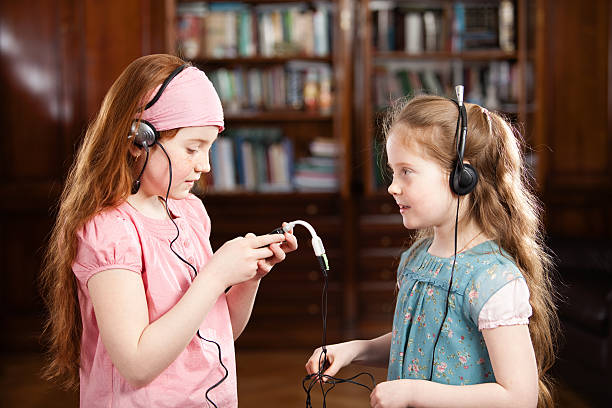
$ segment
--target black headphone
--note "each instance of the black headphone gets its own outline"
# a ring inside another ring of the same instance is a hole
[[[138,120],[134,119],[132,122],[129,134],[128,135],[128,139],[132,139],[133,143],[140,148],[144,148],[146,152],[145,162],[137,178],[133,183],[131,193],[134,194],[139,190],[140,184],[140,180],[148,162],[149,150],[148,148],[156,144],[159,138],[159,133],[155,128],[153,124],[143,119]],[[150,102],[145,105],[144,111],[148,109],[156,103],[160,98],[163,92],[171,81],[190,64],[183,64],[175,69],[164,81],[155,95]]]
[[[456,141],[457,159],[455,163],[454,168],[451,172],[449,180],[451,191],[460,196],[465,195],[473,191],[478,182],[478,174],[474,167],[463,162],[464,158],[465,144],[467,132],[467,115],[465,106],[463,100],[464,87],[459,85],[455,88],[457,96],[457,101],[452,100],[457,106],[459,110],[455,137]]]

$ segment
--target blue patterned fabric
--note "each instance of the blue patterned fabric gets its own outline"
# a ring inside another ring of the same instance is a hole
[[[478,317],[482,308],[491,296],[510,281],[524,278],[508,254],[492,241],[486,241],[458,255],[449,299],[448,314],[436,348],[432,381],[454,385],[476,384],[495,381],[490,360],[482,334],[478,329]],[[453,258],[440,258],[427,253],[433,239],[420,240],[402,254],[398,275],[399,288],[393,324],[388,373],[388,380],[403,379],[429,379],[435,340],[443,320]]]

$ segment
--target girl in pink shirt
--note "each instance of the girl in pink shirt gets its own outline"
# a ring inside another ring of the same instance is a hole
[[[223,114],[219,98],[205,74],[176,57],[168,55],[150,55],[138,59],[128,66],[108,92],[97,117],[90,125],[66,181],[43,272],[43,286],[50,315],[45,330],[51,357],[45,374],[47,378],[63,380],[66,385],[80,385],[81,407],[170,407],[237,407],[236,373],[233,343],[248,322],[261,278],[298,245],[291,233],[260,236],[251,234],[228,241],[213,254],[209,241],[211,225],[203,203],[189,192],[202,173],[210,172],[208,152],[218,133],[223,130]]]

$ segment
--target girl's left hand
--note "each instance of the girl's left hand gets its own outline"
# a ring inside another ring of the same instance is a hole
[[[298,245],[296,237],[293,235],[291,231],[285,233],[285,241],[280,244],[272,244],[268,247],[273,251],[274,255],[268,258],[258,261],[258,269],[254,279],[262,279],[272,268],[276,264],[283,261],[285,258],[287,253],[291,252],[297,249]],[[283,223],[284,226],[287,223]]]
[[[370,395],[370,404],[372,408],[405,408],[412,405],[410,396],[412,392],[411,387],[412,380],[402,379],[404,380],[396,380],[379,383],[374,389]]]

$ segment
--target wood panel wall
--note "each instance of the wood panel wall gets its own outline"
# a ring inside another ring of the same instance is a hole
[[[96,112],[107,89],[129,62],[144,54],[163,51],[166,45],[165,30],[159,28],[163,23],[163,12],[168,2],[161,0],[146,0],[131,2],[112,0],[101,2],[93,0],[36,0],[25,2],[0,2],[0,9],[0,90],[0,121],[3,125],[0,141],[0,172],[4,175],[0,184],[0,324],[9,336],[2,336],[0,343],[3,349],[37,348],[42,312],[42,307],[36,283],[40,268],[44,245],[52,224],[52,209],[60,192],[63,179],[72,160],[74,151],[86,124]]]
[[[537,128],[542,145],[538,146],[542,168],[548,233],[554,237],[571,238],[612,238],[612,63],[612,7],[608,0],[597,0],[586,2],[578,2],[570,0],[544,0],[538,8],[537,30],[538,100]]]

